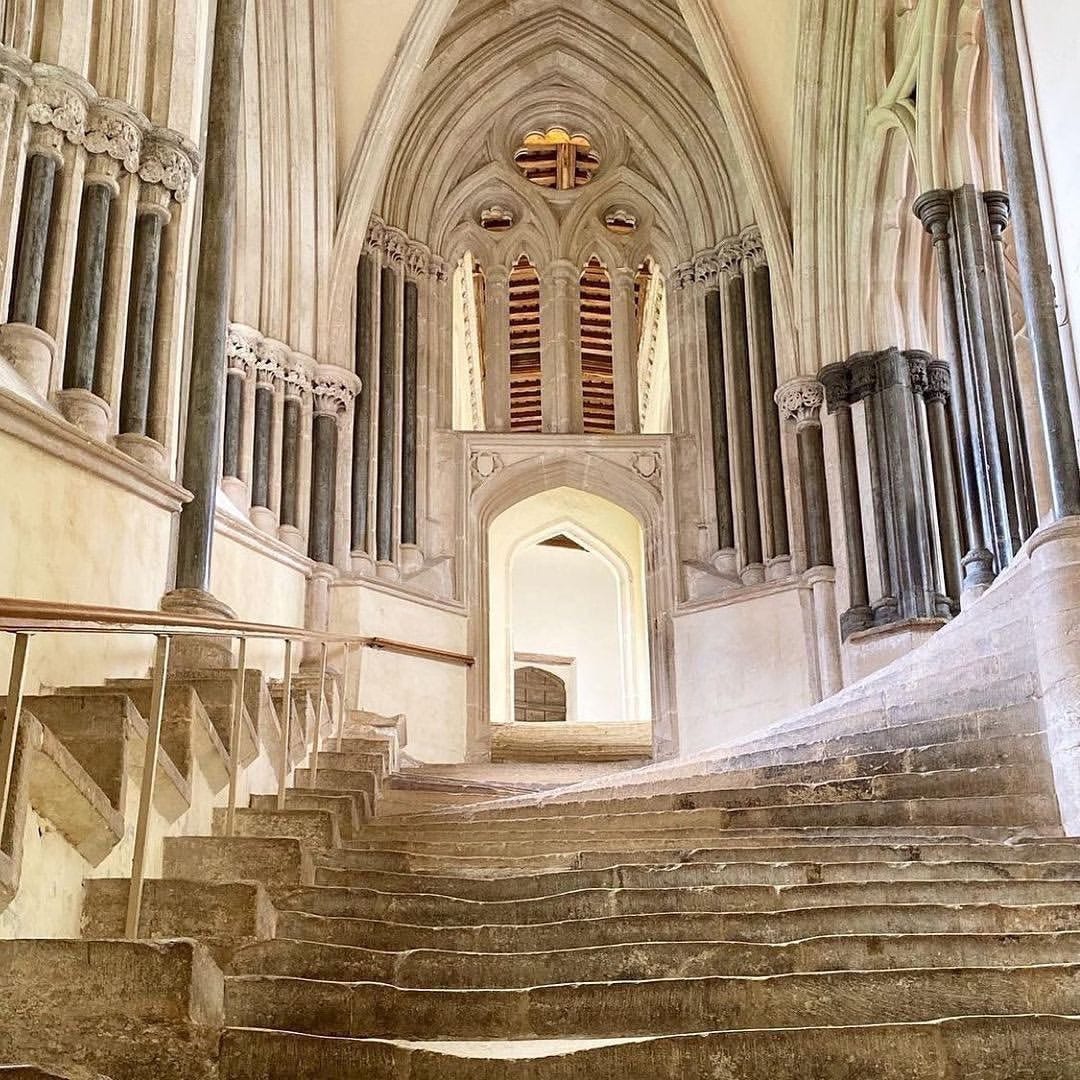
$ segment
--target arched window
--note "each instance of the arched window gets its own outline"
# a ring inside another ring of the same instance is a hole
[[[524,253],[514,265],[509,278],[509,360],[510,430],[521,432],[537,432],[542,431],[541,376],[540,280],[536,268]]]
[[[615,420],[611,285],[608,273],[597,257],[593,256],[585,266],[579,282],[581,379],[583,427],[585,433],[608,433],[615,431]]]

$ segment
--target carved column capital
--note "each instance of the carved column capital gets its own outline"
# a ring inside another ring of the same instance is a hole
[[[139,166],[139,175],[144,184],[161,188],[180,205],[188,199],[193,178],[197,174],[200,163],[200,157],[195,147],[178,133],[168,129],[154,127],[144,137]]]
[[[822,383],[815,379],[807,377],[800,377],[790,381],[779,387],[775,393],[775,401],[784,419],[795,424],[797,430],[810,425],[820,425],[820,409],[825,399],[825,392]]]
[[[426,245],[413,241],[409,241],[406,246],[404,262],[407,276],[413,280],[428,274],[432,258],[430,250]]]
[[[245,376],[255,368],[258,347],[262,340],[261,335],[253,328],[240,324],[229,324],[226,331],[226,342],[225,355],[227,368],[230,372],[235,371]]]
[[[931,359],[927,366],[927,386],[923,396],[928,403],[948,400],[951,392],[951,372],[949,364],[945,361],[938,359]]]
[[[314,410],[317,415],[341,415],[348,409],[360,386],[360,380],[353,374],[335,365],[318,365],[315,371],[311,388]]]
[[[51,64],[35,63],[32,68],[32,78],[27,115],[32,124],[53,129],[70,142],[77,145],[83,142],[86,129],[88,103],[95,95],[89,83],[66,69]]]
[[[941,188],[928,191],[916,198],[911,209],[936,244],[945,240],[949,234],[949,225],[952,215],[952,192]]]
[[[127,173],[135,173],[139,168],[145,122],[139,113],[122,101],[105,98],[96,98],[90,105],[86,117],[83,144],[87,153],[100,160],[95,167],[99,169],[114,161]]]
[[[912,391],[916,394],[924,395],[928,388],[928,368],[932,358],[931,354],[922,350],[907,350],[903,353],[907,361]]]
[[[311,392],[313,375],[317,366],[313,358],[297,352],[290,351],[284,360],[282,374],[286,397],[302,399],[305,393]]]
[[[852,354],[847,363],[850,373],[849,390],[849,398],[852,404],[863,400],[877,391],[878,387],[878,380],[877,353],[872,351],[865,351]]]
[[[278,380],[283,378],[290,354],[288,346],[281,342],[271,339],[263,338],[256,346],[255,370],[257,385],[273,388]]]
[[[751,225],[740,233],[738,239],[740,250],[741,258],[750,262],[754,266],[764,265],[767,261],[766,254],[760,230],[757,225]]]
[[[693,260],[676,265],[673,269],[671,277],[672,289],[679,291],[691,287],[695,281],[695,269]]]
[[[823,386],[827,411],[831,414],[836,412],[840,408],[850,408],[850,389],[851,379],[849,367],[843,361],[824,366],[818,373],[818,378]]]

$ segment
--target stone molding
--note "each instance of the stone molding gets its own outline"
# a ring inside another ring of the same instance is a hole
[[[674,287],[679,290],[697,282],[707,288],[716,288],[722,276],[741,272],[744,263],[748,262],[753,267],[766,264],[767,260],[760,230],[757,225],[750,225],[737,234],[723,240],[713,248],[695,254],[690,260],[675,267],[672,276]]]
[[[161,185],[178,204],[187,201],[192,181],[202,162],[196,147],[179,132],[153,125],[145,116],[124,101],[99,96],[89,82],[68,69],[45,63],[22,64],[17,55],[6,49],[0,53],[0,81],[16,90],[27,100],[26,115],[33,129],[32,144],[34,152],[61,153],[64,142],[83,147],[88,154],[101,159],[101,163],[115,162],[128,174],[138,174],[146,184]]]
[[[815,378],[801,377],[792,380],[779,387],[775,394],[775,400],[784,419],[795,424],[797,430],[808,425],[820,424],[820,409],[825,400],[825,389],[822,383]]]
[[[403,266],[407,276],[413,278],[429,276],[440,282],[447,280],[449,271],[447,262],[439,256],[435,255],[427,245],[411,239],[402,229],[388,225],[377,215],[371,216],[363,249],[370,254],[381,253],[390,264]]]

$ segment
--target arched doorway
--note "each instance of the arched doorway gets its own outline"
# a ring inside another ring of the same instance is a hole
[[[565,681],[554,673],[535,666],[515,666],[513,679],[514,707],[513,718],[516,723],[553,722],[565,722],[567,718],[567,689]]]
[[[577,723],[648,723],[652,718],[649,682],[649,646],[642,529],[633,516],[605,498],[568,488],[557,488],[525,498],[499,515],[490,526],[488,599],[491,667],[489,679],[491,722],[500,724],[514,719],[514,671],[522,666],[540,666],[561,675],[568,688],[568,714]]]

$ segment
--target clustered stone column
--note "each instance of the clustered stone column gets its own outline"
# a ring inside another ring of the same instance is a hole
[[[0,62],[0,84],[26,95],[26,158],[9,152],[5,178],[21,190],[15,240],[15,258],[6,293],[8,322],[0,326],[0,346],[19,372],[40,395],[53,397],[64,415],[98,440],[115,434],[117,447],[158,472],[164,468],[168,435],[167,412],[175,309],[171,302],[159,303],[160,284],[176,280],[178,244],[168,228],[186,198],[199,160],[194,148],[179,134],[153,125],[124,102],[101,97],[79,75],[45,64],[17,72],[10,52]],[[7,127],[6,144],[15,133]],[[63,355],[62,371],[54,361]]]
[[[436,285],[446,282],[446,266],[425,247],[412,241],[401,231],[373,218],[357,274],[357,327],[354,364],[361,388],[348,471],[351,477],[350,540],[353,567],[391,580],[421,567],[423,558],[419,545],[419,449],[422,418],[421,372],[426,369],[427,334],[422,331]]]
[[[955,434],[958,461],[964,572],[962,587],[966,594],[977,595],[1014,556],[1035,525],[1030,469],[1016,377],[1007,292],[999,248],[1001,234],[1008,219],[1008,198],[998,191],[980,194],[969,184],[953,191],[932,190],[915,200],[914,211],[932,238],[939,271],[946,342],[952,363]]]
[[[676,269],[673,280],[676,290],[695,285],[703,291],[701,336],[704,341],[707,381],[706,426],[710,436],[717,551],[712,560],[722,572],[735,573],[747,584],[785,576],[790,570],[790,552],[779,424],[773,399],[777,381],[770,277],[758,229],[750,228]]]
[[[854,354],[847,362],[829,365],[819,373],[836,426],[841,503],[843,510],[849,608],[839,618],[843,638],[859,630],[903,620],[946,618],[959,609],[960,559],[956,509],[954,454],[947,404],[948,366],[923,351],[890,349]],[[879,576],[878,596],[871,600],[863,525],[863,505],[870,505],[874,529],[872,537]],[[869,492],[861,492],[852,409],[862,404]]]

